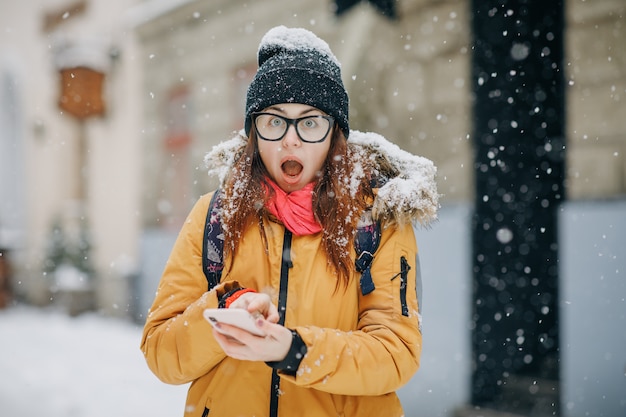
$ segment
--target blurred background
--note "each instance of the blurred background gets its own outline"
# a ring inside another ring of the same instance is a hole
[[[438,168],[438,187],[442,195],[439,221],[429,229],[417,229],[424,289],[424,348],[421,370],[400,394],[410,416],[626,416],[626,2],[622,0],[301,0],[297,1],[181,0],[27,0],[0,2],[0,307],[7,309],[23,304],[76,316],[89,312],[142,324],[177,232],[196,199],[218,185],[206,172],[202,157],[214,146],[242,128],[246,89],[256,70],[256,51],[262,35],[278,24],[308,28],[327,41],[342,64],[342,72],[350,97],[351,129],[378,132],[407,151],[432,159]]]

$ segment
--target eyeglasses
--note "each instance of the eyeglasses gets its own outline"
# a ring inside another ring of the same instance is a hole
[[[290,125],[294,125],[297,135],[303,142],[310,143],[319,143],[325,140],[334,122],[334,118],[330,116],[319,115],[315,115],[292,119],[284,117],[271,113],[265,113],[261,112],[252,114],[252,118],[258,135],[261,139],[268,141],[279,141],[285,136]]]

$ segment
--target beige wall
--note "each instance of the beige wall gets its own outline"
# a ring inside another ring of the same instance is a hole
[[[397,24],[376,16],[368,31],[367,42],[360,50],[359,64],[353,68],[356,79],[347,81],[353,102],[354,124],[357,129],[379,132],[405,149],[433,160],[438,167],[438,185],[443,204],[469,200],[472,195],[472,160],[469,134],[471,130],[470,75],[470,35],[468,2],[461,0],[438,1],[440,2],[416,1],[402,2],[401,19]],[[356,24],[359,11],[349,18]]]
[[[622,0],[598,0],[591,2],[580,0],[569,0],[567,4],[566,76],[568,85],[567,96],[567,138],[568,142],[567,165],[567,190],[569,199],[623,198],[626,194],[626,49],[623,44],[626,39],[626,3]]]

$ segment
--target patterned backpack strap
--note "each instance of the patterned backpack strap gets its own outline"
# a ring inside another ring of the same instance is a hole
[[[357,271],[361,273],[360,284],[362,295],[366,295],[372,292],[375,288],[370,270],[374,255],[379,246],[381,225],[377,222],[372,221],[368,223],[360,223],[355,238],[354,244],[357,256],[355,263]],[[422,280],[419,253],[416,253],[415,262],[416,293],[418,301],[418,313],[421,314],[422,310]]]
[[[223,251],[224,237],[221,225],[221,191],[219,188],[212,196],[207,213],[203,242],[202,261],[203,270],[207,280],[209,290],[216,286],[220,281],[223,268]]]
[[[360,221],[354,241],[355,248],[357,257],[355,263],[357,271],[361,273],[360,284],[362,295],[366,295],[372,292],[375,288],[370,270],[373,259],[380,242],[380,224],[372,220],[370,211],[367,211]]]

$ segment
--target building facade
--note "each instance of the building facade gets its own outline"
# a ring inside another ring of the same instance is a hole
[[[351,128],[363,131],[376,131],[407,150],[433,160],[438,168],[438,187],[442,194],[441,233],[420,232],[426,292],[430,284],[432,321],[450,332],[430,331],[432,351],[425,351],[424,373],[402,400],[421,408],[423,415],[448,415],[470,400],[472,284],[470,226],[475,193],[474,104],[472,2],[464,0],[403,0],[394,3],[396,19],[382,15],[373,2],[359,2],[337,17],[335,2],[307,0],[287,3],[274,0],[260,2],[183,0],[35,1],[0,5],[3,32],[0,38],[0,252],[11,264],[11,290],[15,298],[39,305],[71,303],[76,312],[89,308],[142,321],[174,238],[192,204],[217,184],[207,176],[203,161],[206,151],[242,127],[246,86],[256,70],[256,52],[261,36],[277,24],[309,28],[328,42],[342,64],[343,77],[350,96]],[[622,0],[564,1],[565,168],[566,203],[562,223],[570,225],[559,239],[585,238],[572,232],[588,230],[575,225],[582,216],[591,221],[619,218],[626,191],[626,72],[626,5]],[[76,78],[81,67],[103,74],[101,97],[105,108],[98,114],[78,118],[59,102],[65,97],[80,101],[83,96],[64,95],[63,74]],[[561,393],[563,416],[593,415],[593,402],[580,403],[576,394],[582,383],[574,382]],[[568,245],[562,242],[568,264],[561,273],[563,294],[576,296],[580,289],[572,284],[584,280]],[[577,350],[568,348],[573,312],[567,309],[573,300],[563,300],[563,348],[569,364],[578,362]],[[624,303],[617,298],[607,315],[624,325]],[[65,274],[61,281],[56,266],[69,263],[82,274]],[[613,231],[623,230],[624,221],[610,220],[606,227]],[[606,294],[624,294],[624,287],[613,283]],[[459,343],[452,348],[445,337],[461,334]],[[612,352],[610,365],[620,364],[624,355]],[[564,376],[573,380],[588,377],[565,371]],[[446,300],[457,300],[455,307],[442,308]],[[504,2],[513,14],[520,4]],[[449,258],[464,259],[459,265],[450,265]],[[616,414],[626,406],[615,399]],[[429,253],[430,242],[443,253]],[[577,211],[588,204],[595,209]],[[429,397],[428,406],[418,399]]]

